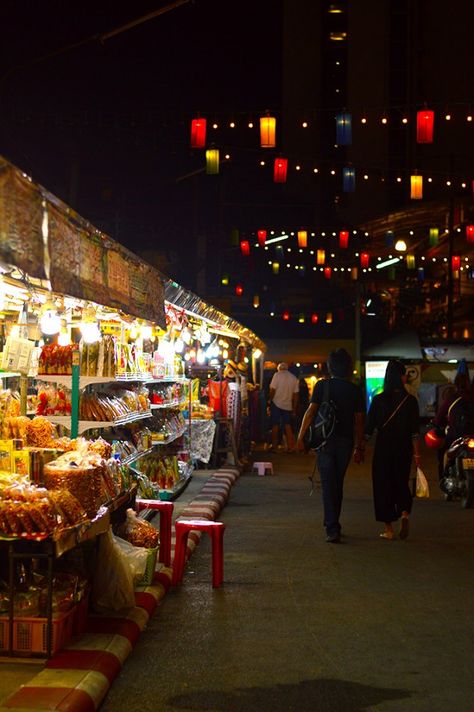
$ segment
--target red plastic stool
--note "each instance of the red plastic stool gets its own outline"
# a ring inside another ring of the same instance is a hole
[[[171,550],[172,528],[172,517],[174,506],[173,502],[149,499],[136,499],[136,511],[139,512],[145,509],[158,510],[160,517],[160,544],[158,561],[169,567],[171,564]]]
[[[223,538],[225,527],[224,522],[219,522],[200,519],[183,519],[175,521],[175,529],[176,535],[173,568],[172,585],[175,586],[182,582],[186,560],[187,541],[190,530],[207,531],[211,537],[212,547],[212,586],[215,588],[221,586],[223,579]]]

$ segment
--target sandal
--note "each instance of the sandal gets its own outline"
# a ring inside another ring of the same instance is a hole
[[[408,537],[409,533],[409,521],[408,517],[402,517],[401,522],[399,534],[400,539],[404,540]]]
[[[393,540],[397,537],[395,537],[395,533],[390,531],[385,531],[379,534],[380,538],[382,538],[388,540]]]

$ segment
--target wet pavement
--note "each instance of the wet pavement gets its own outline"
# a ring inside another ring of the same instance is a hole
[[[434,452],[423,451],[423,464],[431,486],[430,500],[415,500],[409,539],[388,541],[378,538],[382,528],[374,519],[371,492],[369,450],[364,466],[351,465],[347,475],[342,516],[343,544],[326,544],[323,527],[320,490],[309,496],[312,462],[311,456],[255,453],[254,460],[272,460],[275,475],[261,477],[245,471],[232,489],[229,502],[219,517],[226,523],[224,585],[219,589],[211,588],[211,546],[205,536],[187,564],[183,585],[168,592],[112,685],[100,712],[144,710],[210,712],[320,712],[392,711],[445,712],[451,708],[464,712],[474,708],[474,678],[470,667],[474,656],[474,619],[472,615],[474,554],[474,510],[463,510],[459,502],[446,502],[437,487]]]
[[[234,485],[220,519],[226,523],[224,585],[219,589],[211,588],[211,546],[205,535],[187,565],[183,586],[169,590],[128,657],[101,706],[101,712],[131,711],[283,712],[290,711],[355,712],[360,710],[442,712],[454,708],[463,712],[473,710],[474,684],[471,671],[474,649],[474,622],[472,616],[474,510],[463,510],[459,502],[445,502],[436,484],[435,454],[425,449],[422,462],[431,486],[430,500],[415,500],[409,540],[391,542],[379,539],[380,525],[374,521],[371,494],[369,450],[364,466],[351,465],[347,475],[342,516],[343,544],[326,544],[319,488],[309,497],[312,456],[254,453],[254,460],[272,460],[275,474],[261,477],[247,470]],[[37,674],[38,665],[8,661],[0,666],[0,699]],[[210,473],[197,471],[176,506],[177,513],[200,492]]]

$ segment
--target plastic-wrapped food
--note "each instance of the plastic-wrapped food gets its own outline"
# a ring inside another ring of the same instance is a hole
[[[125,522],[117,528],[117,532],[121,537],[135,546],[147,548],[154,548],[158,546],[159,540],[159,531],[148,522],[137,517],[136,513],[131,509],[127,509]]]
[[[122,551],[115,541],[111,528],[107,532],[99,537],[99,545],[95,572],[92,589],[92,602],[94,610],[101,612],[110,610],[117,611],[135,606],[134,586],[132,569],[126,555]]]

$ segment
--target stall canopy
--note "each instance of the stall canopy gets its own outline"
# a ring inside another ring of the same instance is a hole
[[[225,314],[215,307],[205,302],[199,297],[193,293],[186,290],[178,284],[170,279],[165,281],[165,300],[171,304],[210,322],[225,331],[233,334],[251,346],[255,349],[260,349],[263,353],[266,349],[266,345],[249,329]]]
[[[20,270],[32,278],[49,280],[52,291],[85,300],[93,301],[155,323],[162,328],[166,328],[164,304],[164,277],[159,271],[95,228],[61,201],[6,160],[0,156],[0,260]]]
[[[412,331],[408,331],[392,337],[370,348],[365,349],[363,355],[366,360],[382,358],[396,358],[406,360],[423,360],[423,355],[419,338],[416,332]]]

